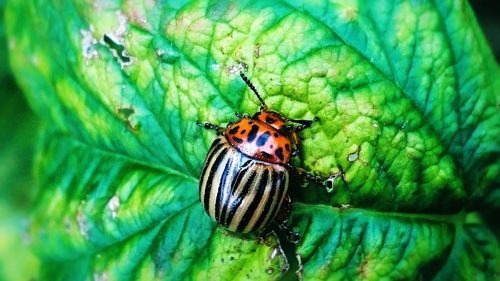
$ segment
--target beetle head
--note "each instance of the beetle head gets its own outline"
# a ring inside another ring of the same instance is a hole
[[[277,130],[281,130],[285,125],[286,121],[286,118],[282,116],[282,115],[276,112],[264,110],[261,110],[253,115],[252,119],[258,120],[263,122],[277,129]]]

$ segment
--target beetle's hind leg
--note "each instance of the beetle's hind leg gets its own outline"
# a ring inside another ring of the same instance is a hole
[[[266,237],[274,233],[279,236],[280,236],[277,231],[280,233],[282,238],[284,234],[287,241],[293,244],[297,244],[300,242],[301,238],[300,234],[292,230],[288,225],[288,220],[291,212],[292,206],[290,196],[286,195],[283,202],[274,219],[273,223],[264,229],[259,235],[259,237]]]
[[[210,130],[216,130],[218,135],[222,134],[225,129],[218,125],[213,124],[209,122],[204,122],[196,121],[196,125],[203,128]]]
[[[298,232],[294,232],[288,225],[288,219],[290,215],[292,207],[291,202],[289,195],[286,195],[286,196],[283,202],[280,210],[279,210],[275,220],[276,220],[279,229],[284,232],[288,241],[294,244],[298,244],[300,242],[301,238],[300,234]]]
[[[293,244],[298,244],[301,240],[302,238],[300,234],[301,233],[295,232],[288,226],[288,220],[286,220],[279,224],[278,225],[278,226],[281,230],[285,232],[286,236],[286,238],[289,242]]]

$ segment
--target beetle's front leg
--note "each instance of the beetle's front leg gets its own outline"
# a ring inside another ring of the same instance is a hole
[[[341,166],[339,164],[338,169],[339,167],[339,172],[334,173],[331,175],[325,180],[324,180],[323,184],[328,192],[332,192],[333,191],[335,186],[334,185],[336,179],[340,177],[343,181],[345,184],[346,182],[345,174]]]
[[[301,148],[300,143],[300,138],[299,136],[293,128],[290,130],[291,134],[290,136],[292,144],[293,144],[293,148],[291,153],[291,157],[295,157],[299,155],[300,153]]]
[[[300,176],[302,176],[309,180],[313,181],[319,185],[326,187],[327,191],[331,192],[333,189],[334,182],[337,178],[341,177],[344,182],[346,182],[345,175],[345,174],[341,166],[337,167],[339,168],[339,172],[334,173],[326,179],[322,177],[314,175],[311,173],[302,168],[296,168],[289,164],[288,167],[290,169],[296,173]]]
[[[251,117],[246,113],[242,114],[238,112],[235,112],[235,116],[240,119],[247,118]]]
[[[322,177],[314,175],[306,171],[305,169],[301,168],[295,168],[295,172],[299,175],[304,177],[309,180],[311,180],[315,182],[320,185],[324,185],[325,179],[322,178]]]
[[[217,125],[213,124],[209,122],[204,122],[196,121],[196,125],[203,128],[211,130],[216,130],[217,134],[220,135],[224,132],[224,128],[221,127]]]
[[[288,119],[289,121],[300,124],[296,127],[293,129],[297,132],[299,132],[307,128],[311,127],[313,123],[319,121],[319,119],[318,117],[314,117],[314,118],[310,120],[294,119]]]
[[[293,145],[294,143],[294,148],[291,154],[291,157],[295,157],[299,155],[301,150],[300,139],[298,132],[299,132],[307,128],[311,127],[313,123],[319,121],[319,117],[316,117],[310,120],[289,119],[287,120],[300,124],[296,127],[291,126],[293,125],[288,125],[288,130],[292,132],[291,134],[291,138]]]

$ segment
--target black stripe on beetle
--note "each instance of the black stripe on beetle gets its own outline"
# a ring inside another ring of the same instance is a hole
[[[227,215],[226,222],[228,226],[231,224],[234,217],[237,211],[241,212],[245,212],[244,211],[239,209],[243,199],[248,197],[248,193],[250,189],[250,188],[254,182],[256,175],[255,171],[249,171],[250,175],[248,179],[244,184],[242,191],[238,194],[233,194],[233,196],[235,196],[234,200],[231,204],[229,214]],[[244,172],[243,175],[244,177]]]
[[[224,204],[221,216],[219,222],[226,227],[229,226],[230,220],[228,222],[228,210],[230,211],[237,207],[241,203],[241,199],[246,195],[241,193],[248,192],[244,189],[240,191],[243,178],[249,174],[245,166],[243,169],[239,171],[235,171],[237,174],[233,180],[231,184],[231,191],[230,189],[231,194],[228,201]],[[239,191],[241,196],[235,196]]]
[[[220,141],[220,139],[216,139],[212,145],[210,149],[202,171],[202,175],[205,175],[207,170],[209,166],[208,164],[209,164],[215,154],[214,151],[218,150],[222,145],[223,144],[218,145]],[[199,193],[201,199],[203,189],[201,183],[199,187]],[[200,180],[200,184],[203,180],[203,179],[202,177]]]
[[[257,208],[258,204],[262,201],[265,195],[265,189],[267,188],[267,184],[269,172],[266,168],[262,173],[259,181],[256,185],[253,193],[253,197],[250,204],[246,210],[240,210],[244,212],[242,217],[238,224],[237,229],[238,232],[241,232],[247,228],[248,224],[255,213],[262,213]]]
[[[248,135],[247,140],[250,143],[254,140],[256,136],[259,129],[259,126],[255,125],[252,125],[252,127]]]
[[[261,213],[261,214],[255,224],[255,228],[259,229],[260,228],[264,227],[266,225],[271,214],[271,206],[275,201],[277,206],[278,202],[276,202],[276,198],[278,198],[276,193],[280,192],[280,189],[285,189],[283,188],[272,188],[271,190],[271,194],[268,195],[268,198]],[[271,178],[271,186],[274,187],[278,187],[278,175],[276,172],[272,171],[270,176]]]
[[[274,219],[280,210],[281,208],[281,204],[286,196],[286,192],[288,187],[288,174],[282,171],[278,173],[278,177],[276,185],[277,186],[281,188],[277,188],[277,196],[274,200],[276,203],[274,207],[270,212],[269,217],[270,219]],[[267,224],[267,221],[263,223]]]
[[[204,205],[206,211],[208,212],[209,208],[210,196],[214,179],[217,169],[219,165],[223,159],[227,150],[227,148],[223,147],[221,148],[216,151],[215,150],[213,156],[216,158],[212,160],[214,161],[207,162],[207,166],[209,166],[208,178],[207,179],[205,188]],[[215,183],[215,188],[219,188],[219,184]]]
[[[266,123],[271,124],[273,124],[276,120],[275,119],[270,117],[266,117]]]
[[[233,139],[236,143],[240,144],[244,141],[242,139],[235,137],[233,137]]]
[[[212,167],[209,164],[212,160],[215,155],[216,155],[218,150],[223,146],[223,144],[219,144],[221,140],[219,139],[221,138],[217,138],[212,145],[207,156],[204,167],[203,168],[202,175],[206,175],[206,172],[209,167]],[[202,194],[202,187],[200,184],[200,190],[199,188],[200,197]],[[203,182],[203,181],[205,177],[203,177],[200,181],[200,183]]]
[[[223,201],[225,201],[228,192],[226,190],[228,187],[228,183],[227,185],[226,181],[232,172],[233,166],[232,164],[233,160],[230,156],[227,161],[221,176],[221,178],[219,182],[219,186],[216,198],[215,205],[215,216],[218,221],[220,220],[220,212],[222,207],[220,206],[224,206]]]
[[[259,136],[256,142],[256,145],[259,147],[264,146],[267,141],[269,138],[271,134],[269,131],[267,131],[265,132]]]

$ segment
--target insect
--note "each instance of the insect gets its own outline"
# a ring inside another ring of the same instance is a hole
[[[252,91],[261,103],[260,110],[251,117],[246,114],[236,114],[239,120],[228,124],[225,128],[206,122],[202,123],[197,120],[197,125],[207,129],[215,130],[218,136],[212,144],[206,157],[201,174],[199,185],[200,200],[207,214],[219,224],[231,231],[241,233],[258,232],[262,233],[276,218],[280,219],[279,225],[289,231],[285,224],[291,209],[291,201],[287,193],[290,183],[290,172],[296,172],[309,179],[322,183],[320,177],[309,174],[302,169],[293,167],[289,162],[291,158],[297,156],[300,151],[300,141],[298,133],[304,129],[311,127],[319,119],[305,120],[290,119],[278,112],[270,111],[254,86],[244,74],[240,72],[241,78]]]

